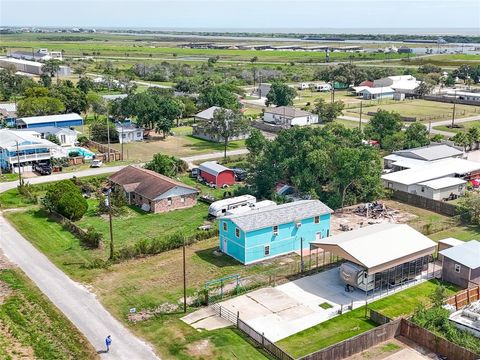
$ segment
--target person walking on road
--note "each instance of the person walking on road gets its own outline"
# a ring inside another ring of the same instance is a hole
[[[110,348],[112,342],[111,335],[108,335],[106,339],[105,340],[106,348],[106,352],[109,352],[109,348]]]

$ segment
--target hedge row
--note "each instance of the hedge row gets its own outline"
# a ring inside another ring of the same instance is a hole
[[[90,248],[99,248],[102,242],[102,234],[97,231],[92,227],[89,227],[86,231],[79,227],[67,218],[57,213],[52,213],[52,218],[58,222],[63,225],[63,227],[75,236],[80,240],[82,244]]]

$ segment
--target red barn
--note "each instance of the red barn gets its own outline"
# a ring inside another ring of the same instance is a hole
[[[234,171],[217,163],[217,162],[212,161],[210,162],[205,162],[199,165],[200,173],[200,177],[204,179],[208,183],[213,183],[218,187],[222,187],[225,185],[233,185],[235,182],[235,176]]]

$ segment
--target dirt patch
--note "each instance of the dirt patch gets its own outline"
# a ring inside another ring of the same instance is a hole
[[[1,346],[5,345],[5,349],[6,353],[11,359],[18,360],[22,359],[23,360],[30,360],[37,359],[34,354],[33,348],[24,345],[19,342],[12,334],[9,328],[4,324],[0,322],[0,332],[3,339],[0,345]]]
[[[361,204],[345,208],[341,211],[335,212],[331,218],[331,233],[334,235],[343,232],[342,228],[347,228],[351,230],[358,229],[358,228],[374,224],[389,222],[390,223],[406,223],[416,218],[417,216],[408,212],[393,208],[387,206],[388,210],[385,212],[385,216],[377,216],[375,217],[357,212],[356,211],[357,209],[365,204]]]
[[[204,339],[192,343],[187,345],[187,352],[191,355],[198,358],[212,358],[213,354],[213,350],[211,345],[208,339]]]
[[[367,350],[349,357],[345,360],[380,360],[385,359],[392,360],[437,359],[437,355],[421,347],[417,344],[401,336],[397,338],[393,338],[387,341],[372,347]]]

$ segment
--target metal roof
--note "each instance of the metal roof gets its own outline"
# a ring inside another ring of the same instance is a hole
[[[123,99],[127,97],[129,95],[127,94],[109,94],[105,95],[102,95],[102,98],[105,100],[111,101],[119,99]]]
[[[9,112],[16,112],[17,110],[16,103],[0,103],[0,109],[2,109]]]
[[[390,268],[400,261],[404,262],[410,260],[404,260],[414,255],[419,254],[419,258],[425,252],[433,252],[437,244],[427,237],[405,224],[380,223],[325,238],[311,243],[317,247],[337,248],[347,256],[356,263],[368,269],[376,268],[381,271],[384,268]]]
[[[62,132],[71,135],[76,135],[77,133],[76,131],[66,128],[57,127],[53,126],[41,126],[43,127],[38,127],[22,129],[17,129],[16,131],[39,133],[40,134],[42,133],[57,134]]]
[[[199,165],[199,169],[213,175],[218,176],[221,172],[226,171],[234,171],[214,161],[209,161],[211,162],[205,162]]]
[[[383,180],[407,185],[411,185],[446,177],[453,177],[456,175],[465,175],[480,170],[480,163],[458,158],[449,158],[436,161],[433,161],[423,166],[382,175]]]
[[[462,244],[440,251],[440,254],[454,261],[471,269],[475,269],[480,267],[480,242],[476,240],[472,240]]]
[[[438,160],[451,157],[457,157],[463,155],[463,151],[459,150],[454,147],[448,145],[442,144],[436,144],[417,148],[395,151],[394,154],[404,157],[413,158],[421,160],[430,161]]]
[[[20,148],[34,148],[40,146],[43,148],[45,147],[50,148],[56,148],[57,145],[47,140],[38,138],[34,136],[29,132],[24,132],[15,130],[5,129],[0,129],[0,148],[12,150],[15,150],[18,141],[18,143]]]
[[[213,119],[214,112],[219,109],[223,109],[222,108],[217,106],[213,106],[200,112],[195,115],[195,117],[207,120],[209,120]]]
[[[246,232],[282,224],[284,224],[300,220],[331,213],[334,211],[318,200],[302,200],[294,202],[278,205],[274,205],[252,210],[250,212],[243,214],[230,215],[223,218],[224,219],[229,219],[241,229]]]
[[[450,177],[445,177],[447,178],[442,178],[424,182],[418,184],[420,185],[428,187],[437,190],[446,188],[458,185],[464,184],[467,182],[466,181],[460,178]]]
[[[67,113],[69,114],[48,115],[44,116],[40,116],[28,117],[18,118],[17,121],[21,121],[26,124],[28,125],[32,124],[36,124],[50,122],[72,121],[73,120],[82,120],[83,122],[83,118],[78,114],[74,113]]]
[[[360,93],[376,94],[384,94],[393,93],[396,91],[389,87],[375,87],[371,88],[367,88],[363,90],[360,91]]]
[[[461,245],[459,244],[464,244],[464,241],[454,238],[450,237],[438,241],[439,245],[440,243],[448,245],[453,247],[454,246]]]
[[[292,118],[307,116],[312,115],[311,113],[294,107],[286,106],[278,106],[280,107],[267,108],[265,109],[265,113],[270,113],[272,114],[281,115],[285,117]]]

